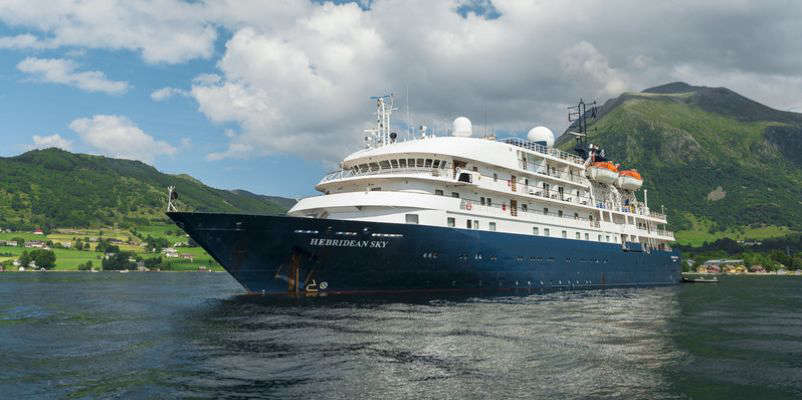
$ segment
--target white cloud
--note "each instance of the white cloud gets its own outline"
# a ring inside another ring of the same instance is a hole
[[[32,75],[35,79],[45,82],[58,83],[63,84],[92,92],[98,91],[113,94],[117,94],[124,93],[129,87],[128,83],[123,81],[114,81],[107,79],[104,73],[100,71],[76,71],[77,65],[74,61],[66,59],[47,59],[28,57],[20,62],[17,66],[18,70]]]
[[[44,41],[31,34],[21,34],[14,36],[8,36],[0,37],[0,49],[37,49],[37,50],[54,48],[59,46],[50,41]]]
[[[157,101],[162,101],[174,96],[188,96],[189,94],[187,91],[180,89],[172,87],[164,87],[159,89],[152,92],[150,96],[152,100]]]
[[[143,131],[132,122],[124,116],[110,115],[95,115],[91,118],[82,118],[72,121],[68,126],[73,130],[88,144],[103,154],[111,157],[138,160],[150,163],[158,156],[173,155],[178,151],[175,147],[163,141],[157,140]]]
[[[34,135],[32,139],[34,143],[32,145],[26,146],[30,149],[44,149],[54,147],[59,148],[65,150],[70,150],[72,146],[72,142],[71,141],[61,137],[59,134],[51,134],[53,135],[46,136]]]

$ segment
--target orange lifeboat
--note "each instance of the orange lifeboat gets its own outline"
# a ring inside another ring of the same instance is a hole
[[[617,184],[620,188],[627,190],[636,190],[640,188],[643,184],[643,180],[640,174],[635,170],[624,170],[619,173]]]
[[[593,162],[589,168],[590,178],[596,181],[607,184],[615,184],[619,177],[618,168],[611,162],[606,161],[602,162]]]

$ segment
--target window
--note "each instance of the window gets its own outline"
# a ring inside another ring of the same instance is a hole
[[[577,220],[579,219],[579,215],[578,213],[574,213],[574,219]]]
[[[405,214],[405,219],[407,224],[417,224],[419,223],[419,219],[417,214]]]
[[[602,240],[602,235],[598,235],[598,241],[601,242]]]
[[[439,189],[436,189],[435,192],[436,195],[443,196],[444,193],[443,190]]]
[[[558,210],[558,217],[563,217],[563,212],[562,210]]]
[[[478,220],[474,220],[474,229],[480,229],[480,225]]]
[[[424,159],[417,159],[417,163],[416,166],[419,167],[423,167],[424,165]]]
[[[390,162],[386,160],[385,161],[381,161],[380,164],[381,169],[390,169]]]
[[[498,177],[497,173],[494,173],[493,176],[493,181],[495,182],[497,181]]]
[[[523,212],[527,212],[528,208],[528,205],[527,204],[523,204],[522,203],[521,208]]]
[[[567,238],[567,231],[563,230],[562,232],[562,236],[563,238]]]
[[[401,159],[400,158],[399,163],[400,168],[405,168],[407,167],[407,163],[406,159]]]
[[[549,209],[545,207],[543,209],[543,215],[548,215],[549,211]]]
[[[533,235],[539,235],[539,228],[537,227],[533,227]]]
[[[585,236],[585,240],[589,240],[589,233],[585,233],[584,236]]]
[[[489,230],[492,231],[496,231],[496,223],[494,222],[490,222],[489,225]]]
[[[440,165],[441,170],[442,169],[446,169],[447,165],[447,162],[446,161],[442,161]]]
[[[433,162],[433,163],[432,167],[436,169],[440,167],[440,160],[436,159]]]
[[[606,241],[609,242],[610,242],[610,237],[608,234],[606,237]]]
[[[379,169],[379,164],[374,162],[369,164],[371,172],[372,171],[378,171]]]
[[[528,178],[525,178],[524,181],[524,185],[528,186],[529,185],[529,181]]]
[[[487,206],[492,206],[492,202],[491,198],[487,198],[486,201],[487,199]]]
[[[478,167],[474,166],[473,165],[472,169],[474,172],[478,172]]]
[[[466,219],[466,225],[467,229],[471,229],[473,228],[472,224],[472,220],[468,219],[467,221]]]
[[[399,167],[398,164],[398,160],[394,159],[392,159],[391,161],[390,159],[391,167],[394,168],[394,169]]]
[[[455,218],[453,217],[448,217],[447,220],[447,226],[450,227],[455,227]]]
[[[544,231],[544,236],[550,236],[550,230],[549,228],[545,228]]]
[[[432,166],[433,160],[431,159],[426,159],[425,162],[425,167],[427,168],[431,168]]]
[[[415,167],[415,159],[407,159],[407,163],[408,167],[413,168]]]
[[[581,239],[580,234],[579,232],[576,232],[575,237],[578,241],[579,240]]]
[[[374,187],[369,190],[371,191],[380,191],[382,190],[381,187]]]
[[[458,198],[460,197],[459,193],[455,192],[451,192],[453,193],[451,194],[453,198]]]
[[[484,197],[480,197],[480,203],[481,205],[485,205],[486,201],[485,203],[485,199]]]

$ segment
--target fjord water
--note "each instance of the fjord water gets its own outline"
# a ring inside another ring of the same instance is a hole
[[[0,273],[0,392],[2,398],[291,398],[477,398],[622,398],[665,399],[802,398],[802,277],[724,277],[720,284],[692,284],[673,287],[559,293],[500,297],[480,296],[457,298],[354,298],[280,299],[241,295],[242,289],[224,273],[46,273]]]

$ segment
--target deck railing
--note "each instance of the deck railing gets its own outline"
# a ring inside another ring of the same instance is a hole
[[[445,176],[451,173],[451,171],[447,169],[417,167],[415,168],[403,168],[381,169],[361,171],[355,168],[354,169],[342,170],[332,172],[323,177],[319,184],[335,180],[361,176],[365,176],[389,174],[423,174],[434,177]]]
[[[578,165],[584,165],[584,160],[577,156],[554,148],[550,148],[536,143],[534,142],[518,138],[508,138],[502,140],[502,142],[531,150],[539,153],[548,155],[571,162]]]

